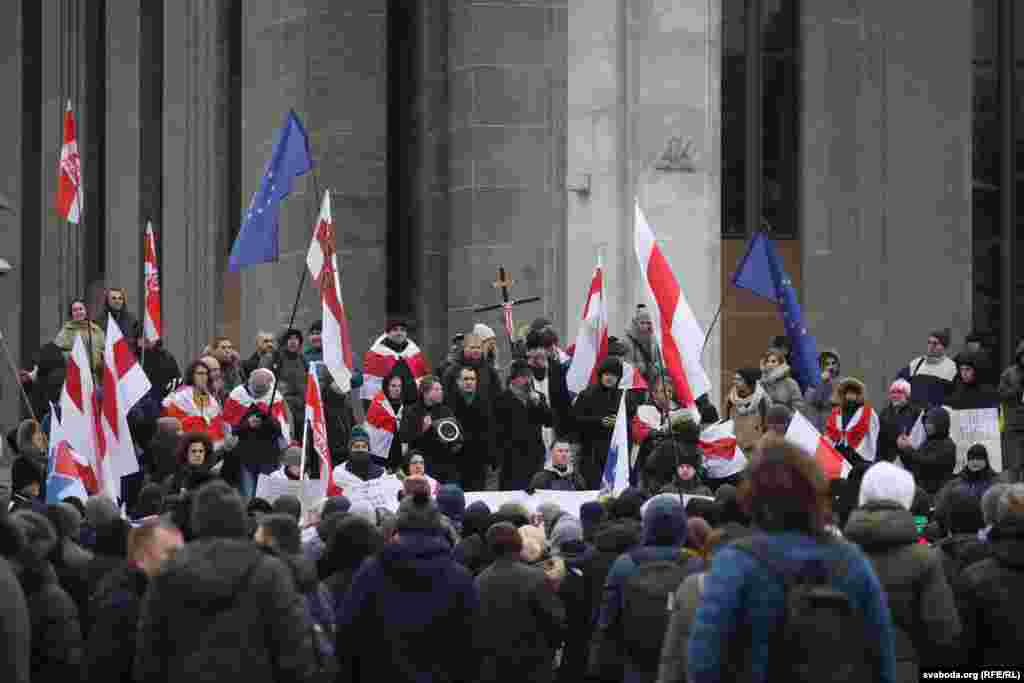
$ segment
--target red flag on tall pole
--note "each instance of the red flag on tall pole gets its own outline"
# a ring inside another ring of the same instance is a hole
[[[159,274],[156,257],[156,248],[154,235],[151,222],[147,222],[144,250],[144,282],[145,286],[143,334],[146,341],[154,343],[162,338],[161,308]]]
[[[350,336],[341,291],[337,259],[335,230],[332,216],[329,190],[325,191],[321,210],[307,257],[307,265],[315,282],[321,293],[323,307],[322,338],[323,360],[334,380],[344,392],[350,391],[353,362]]]
[[[63,140],[59,165],[58,182],[56,200],[56,208],[61,217],[71,223],[76,224],[80,222],[83,203],[83,190],[81,180],[81,162],[78,149],[75,121],[69,99],[64,115],[63,124]]]

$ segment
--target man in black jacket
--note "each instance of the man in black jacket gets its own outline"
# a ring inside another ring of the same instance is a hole
[[[181,531],[168,522],[159,521],[131,530],[128,541],[128,563],[107,575],[101,582],[91,600],[90,613],[94,621],[88,637],[84,660],[83,681],[101,683],[131,683],[136,631],[138,623],[140,604],[151,579],[184,543]]]
[[[481,392],[478,378],[481,373],[497,375],[490,366],[482,368],[470,365],[456,365],[451,373],[456,377],[454,385],[445,391],[445,399],[463,431],[463,445],[459,458],[458,467],[461,484],[464,490],[475,491],[484,490],[486,482],[486,466],[495,466],[495,419],[494,408],[497,396],[500,392],[500,384],[492,384],[493,397]]]
[[[204,680],[234,680],[258,683],[307,680],[313,673],[312,633],[307,623],[302,598],[297,592],[291,570],[279,559],[265,553],[248,539],[248,527],[244,505],[238,493],[222,482],[210,482],[196,492],[191,512],[194,540],[182,548],[151,581],[141,609],[134,673],[135,680],[156,683],[186,681],[202,672]]]

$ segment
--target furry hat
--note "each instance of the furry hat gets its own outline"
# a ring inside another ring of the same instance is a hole
[[[832,403],[836,405],[842,405],[846,393],[851,390],[857,393],[861,399],[866,401],[866,389],[864,383],[858,379],[851,377],[846,377],[839,381],[835,386],[832,397]]]

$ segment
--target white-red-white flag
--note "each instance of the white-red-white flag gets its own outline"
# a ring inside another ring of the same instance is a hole
[[[580,321],[571,363],[566,375],[567,386],[570,392],[578,394],[596,379],[596,372],[601,363],[606,359],[608,350],[608,325],[607,304],[603,280],[603,267],[599,256],[592,278]]]
[[[162,338],[161,306],[159,274],[156,256],[156,244],[151,222],[147,222],[144,250],[144,283],[145,287],[144,310],[144,324],[143,329],[145,341],[153,343]]]
[[[94,382],[90,364],[90,357],[80,336],[76,336],[70,357],[67,362],[65,379],[60,398],[62,440],[67,441],[70,447],[88,462],[94,473],[97,481],[103,482],[105,473],[102,467],[105,448],[102,442],[103,434],[99,424],[99,407],[96,397]]]
[[[794,413],[784,437],[785,441],[797,447],[816,460],[821,467],[828,480],[846,478],[852,469],[848,461],[834,448],[826,437],[820,434],[810,421],[798,411]]]
[[[104,370],[101,419],[104,471],[104,486],[110,489],[106,492],[115,500],[120,496],[120,478],[139,472],[138,461],[133,440],[128,426],[127,415],[137,402],[150,391],[151,385],[129,344],[112,316],[108,318],[104,355]]]
[[[661,349],[665,368],[674,385],[676,401],[687,407],[695,405],[697,398],[709,391],[710,381],[700,361],[704,333],[694,315],[658,243],[637,202],[635,208],[635,248],[649,299],[656,337]]]
[[[64,115],[63,124],[63,141],[59,163],[58,182],[56,198],[56,208],[60,216],[71,223],[79,224],[83,205],[83,194],[81,168],[81,161],[78,148],[75,121],[70,100],[68,100]]]
[[[351,342],[341,290],[336,248],[336,235],[332,216],[329,190],[325,191],[320,214],[307,257],[307,264],[314,280],[321,293],[323,312],[322,337],[323,360],[334,380],[344,393],[350,391],[353,365]]]
[[[310,369],[307,382],[305,408],[305,428],[303,432],[303,461],[307,452],[308,440],[312,439],[313,449],[319,459],[319,478],[328,480],[326,496],[333,496],[340,495],[341,489],[335,484],[332,476],[333,468],[326,426],[326,420],[321,390],[315,364]],[[303,462],[302,472],[305,477],[305,463]]]
[[[733,420],[713,424],[704,430],[700,436],[699,445],[704,456],[704,464],[710,478],[715,479],[724,479],[740,472],[747,466],[747,457],[738,444],[736,439]]]

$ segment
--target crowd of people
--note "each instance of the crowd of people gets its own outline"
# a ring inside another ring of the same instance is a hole
[[[253,354],[244,361],[230,338],[218,337],[182,367],[161,343],[145,340],[121,290],[111,289],[95,322],[83,300],[70,304],[70,319],[19,375],[38,417],[9,429],[0,470],[0,647],[9,681],[106,681],[237,680],[658,682],[744,680],[916,681],[922,668],[1024,667],[1020,615],[1014,600],[1024,598],[1024,342],[1011,366],[999,374],[976,335],[952,358],[948,330],[931,332],[923,355],[894,370],[886,407],[876,413],[862,381],[843,374],[839,350],[821,351],[819,384],[801,387],[790,373],[787,340],[774,337],[758,363],[738,369],[719,407],[705,394],[692,406],[679,405],[647,311],[642,305],[622,338],[612,337],[588,387],[573,395],[566,380],[574,349],[563,347],[550,320],[536,319],[502,359],[494,331],[482,323],[456,338],[442,362],[430,364],[400,318],[389,320],[343,388],[322,363],[321,325],[257,335]],[[49,413],[58,406],[67,355],[81,337],[100,376],[104,331],[111,317],[138,353],[152,390],[128,414],[141,471],[123,479],[120,497],[47,499]],[[630,446],[629,487],[615,496],[604,493],[575,510],[467,501],[467,491],[601,491],[619,405],[626,405]],[[1002,472],[995,471],[984,444],[972,444],[959,471],[948,409],[1000,409]],[[828,480],[817,461],[785,438],[795,414],[810,421],[848,464],[847,477]],[[337,491],[308,509],[293,495],[267,501],[255,495],[260,475],[280,479],[329,479]],[[330,472],[305,438],[307,379],[313,372],[322,388]],[[702,445],[701,433],[729,420],[746,464],[733,472]],[[393,475],[401,479],[397,510],[345,497],[359,483]]]

